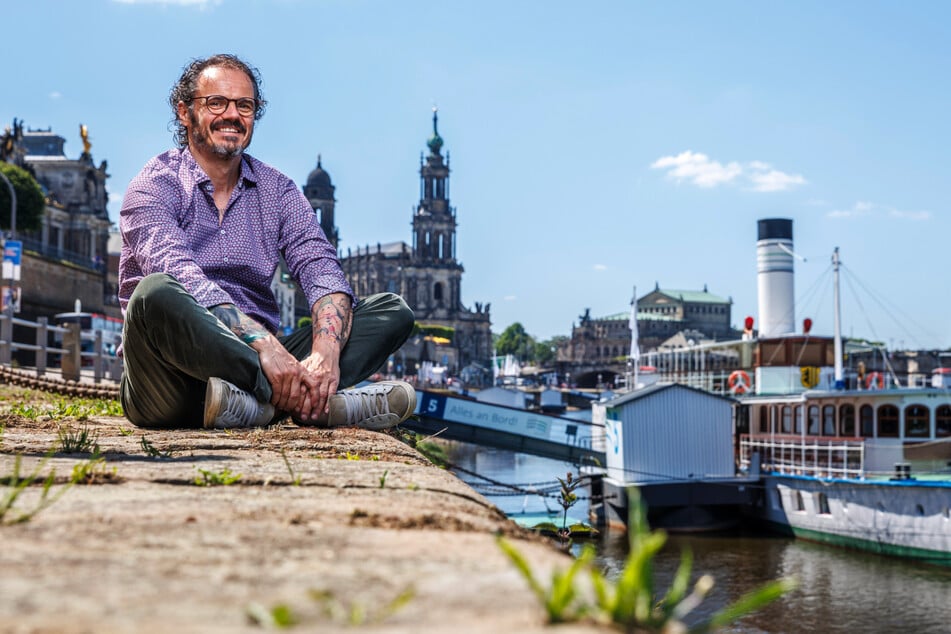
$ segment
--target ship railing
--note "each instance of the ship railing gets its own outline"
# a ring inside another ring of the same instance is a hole
[[[748,470],[754,454],[759,454],[761,470],[770,472],[795,475],[802,475],[825,478],[865,479],[865,444],[863,439],[845,439],[811,436],[752,436],[743,434],[740,439],[740,467]]]

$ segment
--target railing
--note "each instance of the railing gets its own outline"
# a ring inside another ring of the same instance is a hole
[[[81,332],[78,324],[69,324],[65,327],[50,325],[47,317],[40,317],[34,322],[14,317],[8,312],[0,314],[0,365],[11,366],[14,351],[33,351],[35,355],[35,368],[37,376],[43,376],[50,371],[59,372],[63,379],[77,381],[82,378],[84,362],[88,360],[91,367],[93,380],[98,384],[104,379],[118,382],[122,376],[123,364],[122,360],[103,351],[103,335],[101,329],[89,334]],[[27,327],[35,330],[34,343],[17,342],[13,340],[13,326]],[[50,333],[62,335],[63,348],[48,345]],[[91,352],[82,352],[82,341],[91,341],[93,345]],[[59,360],[59,367],[54,367],[56,363],[51,364],[51,360]]]
[[[93,259],[86,255],[76,252],[56,247],[28,237],[21,237],[24,251],[35,253],[49,259],[55,260],[64,261],[103,273],[106,271],[106,265],[105,260],[101,257]]]
[[[756,436],[742,435],[740,439],[740,468],[749,468],[752,455],[757,452],[760,457],[761,468],[766,471],[787,474],[832,478],[864,479],[865,447],[864,441],[856,439],[850,440],[834,439],[810,436]]]

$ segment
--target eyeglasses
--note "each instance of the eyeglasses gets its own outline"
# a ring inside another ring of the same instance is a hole
[[[244,98],[230,99],[220,95],[212,95],[208,96],[194,96],[190,100],[203,100],[207,110],[213,114],[222,114],[227,110],[230,103],[234,103],[239,114],[243,116],[250,116],[256,113],[258,106],[257,100],[252,98]]]

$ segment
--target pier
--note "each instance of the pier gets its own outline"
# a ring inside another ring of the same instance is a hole
[[[605,464],[604,435],[593,434],[596,427],[603,427],[588,421],[550,415],[541,412],[485,403],[441,392],[417,389],[417,417],[406,421],[403,426],[416,432],[431,435],[438,434],[440,438],[467,442],[583,464]]]

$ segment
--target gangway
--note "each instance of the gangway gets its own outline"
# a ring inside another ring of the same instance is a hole
[[[485,403],[440,392],[417,389],[417,417],[412,417],[401,425],[422,434],[438,434],[440,438],[467,442],[583,464],[605,464],[605,456],[603,426],[591,422],[499,405]]]

